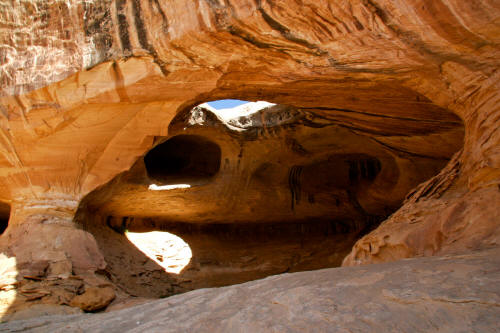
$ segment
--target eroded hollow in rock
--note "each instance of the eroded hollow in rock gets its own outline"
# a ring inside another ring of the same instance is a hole
[[[357,131],[343,125],[324,109],[306,109],[258,101],[219,112],[206,103],[180,112],[169,125],[168,137],[158,139],[159,143],[135,163],[132,168],[86,198],[80,212],[86,229],[93,233],[108,264],[107,270],[114,283],[133,296],[162,297],[199,288],[230,285],[285,272],[293,272],[339,266],[355,242],[400,207],[407,193],[420,183],[437,174],[462,143],[463,129],[460,120],[442,110],[443,124],[428,126],[419,132],[413,119],[397,118],[400,126],[393,130],[386,127],[387,118],[371,119],[370,128],[360,129],[366,122],[362,119]],[[151,249],[153,260],[126,238],[128,232],[143,233],[169,231],[183,239],[192,252],[190,263],[176,274],[169,273],[159,260],[164,258],[160,247]],[[151,192],[151,184],[182,184],[195,186],[165,186]],[[441,141],[442,150],[428,149],[436,144]],[[360,120],[349,119],[350,124]]]
[[[310,181],[305,185],[313,191],[317,191],[319,189],[330,190],[334,188],[341,188],[346,189],[358,187],[364,185],[368,185],[374,181],[381,170],[381,163],[377,158],[362,154],[357,155],[353,154],[347,154],[343,155],[336,155],[330,156],[327,160],[305,166],[303,171],[304,177]]]
[[[8,204],[1,202],[0,203],[0,235],[3,234],[6,229],[8,225],[10,213],[10,207]]]
[[[184,183],[197,183],[205,181],[211,178],[219,171],[221,158],[221,151],[218,145],[204,137],[197,135],[177,135],[158,145],[146,154],[144,161],[148,176],[152,179],[163,184]]]
[[[3,233],[6,229],[8,225],[8,219],[2,218],[0,220],[0,235],[3,234]]]

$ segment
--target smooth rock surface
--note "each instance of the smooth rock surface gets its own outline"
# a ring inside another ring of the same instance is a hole
[[[24,321],[15,321],[0,325],[0,331],[56,332],[79,331],[90,332],[307,332],[499,332],[498,320],[500,312],[500,252],[498,249],[457,256],[407,259],[399,262],[356,267],[340,268],[280,275],[239,285],[212,289],[202,289],[111,313],[60,317],[45,317]]]
[[[44,304],[35,304],[27,308],[19,311],[3,319],[3,320],[8,321],[23,320],[30,319],[36,317],[48,316],[63,315],[71,315],[83,313],[80,309],[64,305]]]

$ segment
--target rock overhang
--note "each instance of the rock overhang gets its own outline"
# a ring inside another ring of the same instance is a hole
[[[37,225],[40,231],[70,226],[79,202],[89,193],[131,169],[155,145],[155,137],[169,139],[176,130],[169,126],[176,115],[204,101],[229,97],[294,106],[305,116],[301,123],[326,131],[334,122],[340,142],[369,137],[369,144],[359,142],[356,151],[376,147],[391,153],[386,160],[375,154],[382,167],[374,182],[401,180],[392,186],[401,190],[388,196],[385,187],[357,193],[357,199],[364,210],[381,211],[373,199],[404,198],[411,187],[437,173],[442,166],[429,167],[428,159],[445,162],[464,144],[440,173],[409,193],[403,206],[377,229],[358,242],[344,262],[345,266],[498,246],[499,169],[498,138],[498,6],[492,1],[459,3],[439,1],[418,6],[409,3],[379,0],[343,3],[309,2],[299,7],[284,1],[172,3],[137,1],[68,2],[32,6],[30,2],[4,7],[6,15],[1,18],[8,30],[0,36],[1,56],[8,61],[1,66],[1,114],[0,199],[12,205],[10,226],[0,240],[1,248],[18,254],[20,262],[28,262],[29,244],[41,244],[40,257],[54,253],[49,243],[27,225]],[[284,179],[284,185],[294,189],[285,195],[296,199],[294,210],[320,202],[316,196],[297,195],[306,183],[302,178],[335,165],[323,157],[311,163],[299,160],[296,167]],[[299,157],[322,141],[313,135],[305,143],[292,135],[282,144]],[[265,184],[281,173],[273,162],[263,162],[249,176]],[[243,129],[254,145],[258,136],[278,137],[286,132],[247,127],[239,120],[233,124]],[[83,263],[66,258],[71,251],[59,251],[50,266],[66,274],[70,265]],[[417,179],[387,171],[390,158],[402,170]],[[5,241],[28,233],[32,243]],[[61,16],[61,30],[46,20]],[[236,144],[226,156],[239,156],[241,148]],[[97,249],[94,262],[87,262],[87,267],[101,266]],[[374,149],[358,161],[371,161]],[[92,244],[91,234],[78,233]],[[356,168],[362,176],[362,166],[371,163],[358,163]]]

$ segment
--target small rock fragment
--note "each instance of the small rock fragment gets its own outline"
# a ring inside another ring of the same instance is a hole
[[[111,303],[115,298],[115,293],[112,287],[105,287],[101,288],[97,287],[88,287],[83,294],[78,296],[74,297],[70,304],[71,306],[78,307],[83,310],[87,312],[91,312],[96,311],[103,309]]]

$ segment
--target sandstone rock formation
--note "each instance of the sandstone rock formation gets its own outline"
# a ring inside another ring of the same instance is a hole
[[[85,290],[83,294],[75,296],[71,301],[70,305],[81,309],[88,312],[101,310],[110,304],[115,298],[115,292],[111,287],[107,286],[102,288],[96,287],[92,287]]]
[[[465,252],[499,246],[500,186],[500,81],[499,66],[500,6],[496,0],[455,1],[363,0],[348,1],[220,0],[166,2],[138,0],[0,1],[0,203],[0,231],[9,213],[8,226],[0,238],[0,252],[16,260],[17,282],[2,286],[8,293],[28,286],[40,291],[34,299],[16,291],[17,302],[68,303],[87,288],[112,285],[121,298],[120,270],[113,269],[113,259],[120,255],[105,246],[104,235],[123,225],[151,230],[152,224],[176,229],[184,222],[208,227],[215,222],[240,225],[250,222],[260,224],[307,223],[323,219],[335,222],[332,231],[348,226],[342,242],[331,253],[333,265],[338,265],[358,236],[376,226],[374,222],[394,213],[374,230],[356,242],[342,264],[351,265],[391,261],[403,258]],[[181,160],[184,149],[175,150],[172,146],[199,147],[198,162],[208,163],[208,168],[193,167],[189,172],[198,182],[192,191],[179,189],[171,194],[147,192],[147,181],[169,182],[154,164],[166,150]],[[278,107],[245,118],[186,126],[198,104],[223,97],[277,103]],[[220,239],[217,232],[205,239],[190,230],[184,235],[201,248]],[[222,262],[216,251],[199,257]],[[231,249],[244,238],[232,237],[226,249]],[[215,169],[220,148],[220,169]],[[248,276],[261,277],[258,269]],[[217,205],[214,195],[224,200]],[[289,261],[277,267],[291,267]]]
[[[132,295],[145,297],[164,296],[193,289],[238,283],[280,273],[339,266],[358,238],[375,227],[400,205],[406,193],[442,168],[450,154],[440,157],[441,151],[433,156],[396,157],[386,147],[340,127],[332,120],[317,113],[288,106],[250,103],[232,110],[217,111],[204,104],[179,114],[169,125],[169,137],[156,139],[156,146],[127,172],[121,174],[108,184],[87,196],[80,209],[78,218],[83,228],[94,235],[108,265],[107,270],[115,283]],[[159,230],[174,232],[187,242],[192,252],[191,263],[177,276],[161,274],[157,265],[144,266],[144,255],[133,256],[133,248],[123,234],[124,230],[141,232]],[[462,138],[458,135],[448,143],[459,150]],[[461,123],[449,124],[451,132],[460,131]],[[165,188],[188,184],[190,188]]]

